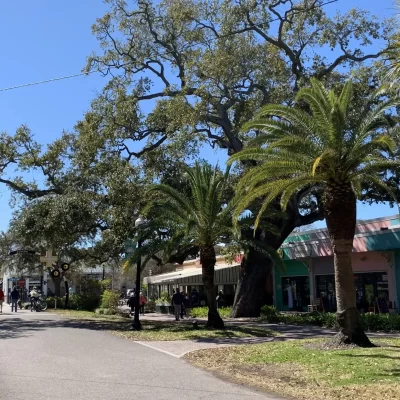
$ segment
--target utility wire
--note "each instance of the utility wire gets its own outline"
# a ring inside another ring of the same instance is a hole
[[[2,92],[21,88],[38,85],[46,83],[68,79],[91,74],[97,72],[102,72],[98,70],[93,70],[86,72],[65,76],[61,77],[53,78],[46,80],[24,84],[10,87],[6,88],[0,88],[0,92]],[[194,43],[185,48],[190,48],[195,46],[202,45],[206,44],[207,45],[214,41],[229,37],[234,35],[234,33],[227,33],[229,34],[222,35],[216,36],[218,37],[211,38],[202,42]],[[311,8],[322,8],[320,7],[334,3],[335,3],[339,0],[327,0],[326,2],[320,5],[317,5]],[[260,27],[268,25],[272,22],[277,22],[280,18],[276,18],[265,23],[255,24],[256,27]],[[293,14],[298,14],[303,12],[310,11],[308,10],[299,10]],[[115,66],[113,67],[108,67],[103,70],[108,70],[112,68],[119,68]]]
[[[35,82],[19,85],[6,88],[1,88],[0,91],[1,92],[15,89],[32,86],[61,80],[68,79],[80,76],[91,74],[95,72],[100,72],[96,70],[92,70],[94,71],[85,72],[66,76],[48,79],[46,80]]]

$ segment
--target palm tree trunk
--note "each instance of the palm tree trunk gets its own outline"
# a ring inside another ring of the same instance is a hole
[[[208,316],[207,327],[222,329],[224,328],[224,323],[218,312],[217,308],[216,297],[216,292],[214,282],[214,277],[216,258],[215,250],[213,245],[208,246],[204,246],[200,248],[200,260],[202,267],[202,279],[207,298],[208,308]]]
[[[335,347],[345,344],[353,344],[363,347],[372,347],[373,345],[365,334],[360,321],[360,314],[356,307],[356,292],[351,258],[356,224],[356,197],[350,184],[333,184],[325,190],[325,215],[333,252],[336,291],[337,309],[337,320],[340,330],[337,335],[333,338],[330,344]]]

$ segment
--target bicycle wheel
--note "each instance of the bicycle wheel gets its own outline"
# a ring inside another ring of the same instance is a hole
[[[48,307],[47,302],[45,301],[39,301],[39,307],[41,311],[46,311]]]

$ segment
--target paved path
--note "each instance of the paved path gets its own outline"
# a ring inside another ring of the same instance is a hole
[[[1,357],[0,380],[0,399],[27,400],[68,399],[79,400],[94,399],[99,400],[126,399],[137,398],[143,400],[170,400],[176,398],[183,400],[230,400],[235,399],[258,400],[277,398],[220,380],[208,373],[191,366],[184,361],[133,342],[118,338],[106,332],[95,329],[92,325],[63,319],[55,315],[29,312],[25,311],[11,314],[6,305],[0,317],[0,351]]]

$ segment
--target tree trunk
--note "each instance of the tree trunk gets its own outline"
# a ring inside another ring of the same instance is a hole
[[[202,280],[206,294],[207,298],[208,308],[208,316],[207,327],[210,327],[220,329],[224,329],[224,323],[217,310],[216,293],[214,282],[214,277],[216,258],[214,247],[213,244],[209,246],[204,246],[200,248],[200,262],[202,266]]]
[[[242,267],[241,274],[235,296],[234,305],[230,316],[233,318],[246,317],[259,317],[262,305],[269,303],[273,305],[273,290],[268,294],[266,290],[267,277],[272,278],[273,264],[269,258],[265,254],[250,247],[242,263]],[[260,230],[256,231],[256,235],[255,239],[267,244],[274,249],[278,250],[284,241],[296,226],[296,215],[288,213],[286,219],[276,219],[275,224],[280,234],[277,235]],[[254,235],[253,229],[247,235],[249,239],[253,239]],[[276,206],[280,209],[279,202]]]
[[[271,273],[273,266],[271,260],[261,253],[256,251],[253,249],[249,249],[247,256],[242,262],[241,269],[241,273],[235,295],[234,303],[231,314],[231,318],[250,317],[258,317],[262,306],[265,302],[266,282],[268,274]]]
[[[356,292],[352,264],[352,253],[356,222],[356,197],[351,185],[343,183],[344,184],[332,184],[326,189],[324,202],[327,227],[331,242],[334,259],[334,264],[337,306],[337,320],[340,330],[330,343],[334,347],[346,344],[353,344],[362,347],[373,347],[361,326],[360,315],[356,305]]]

